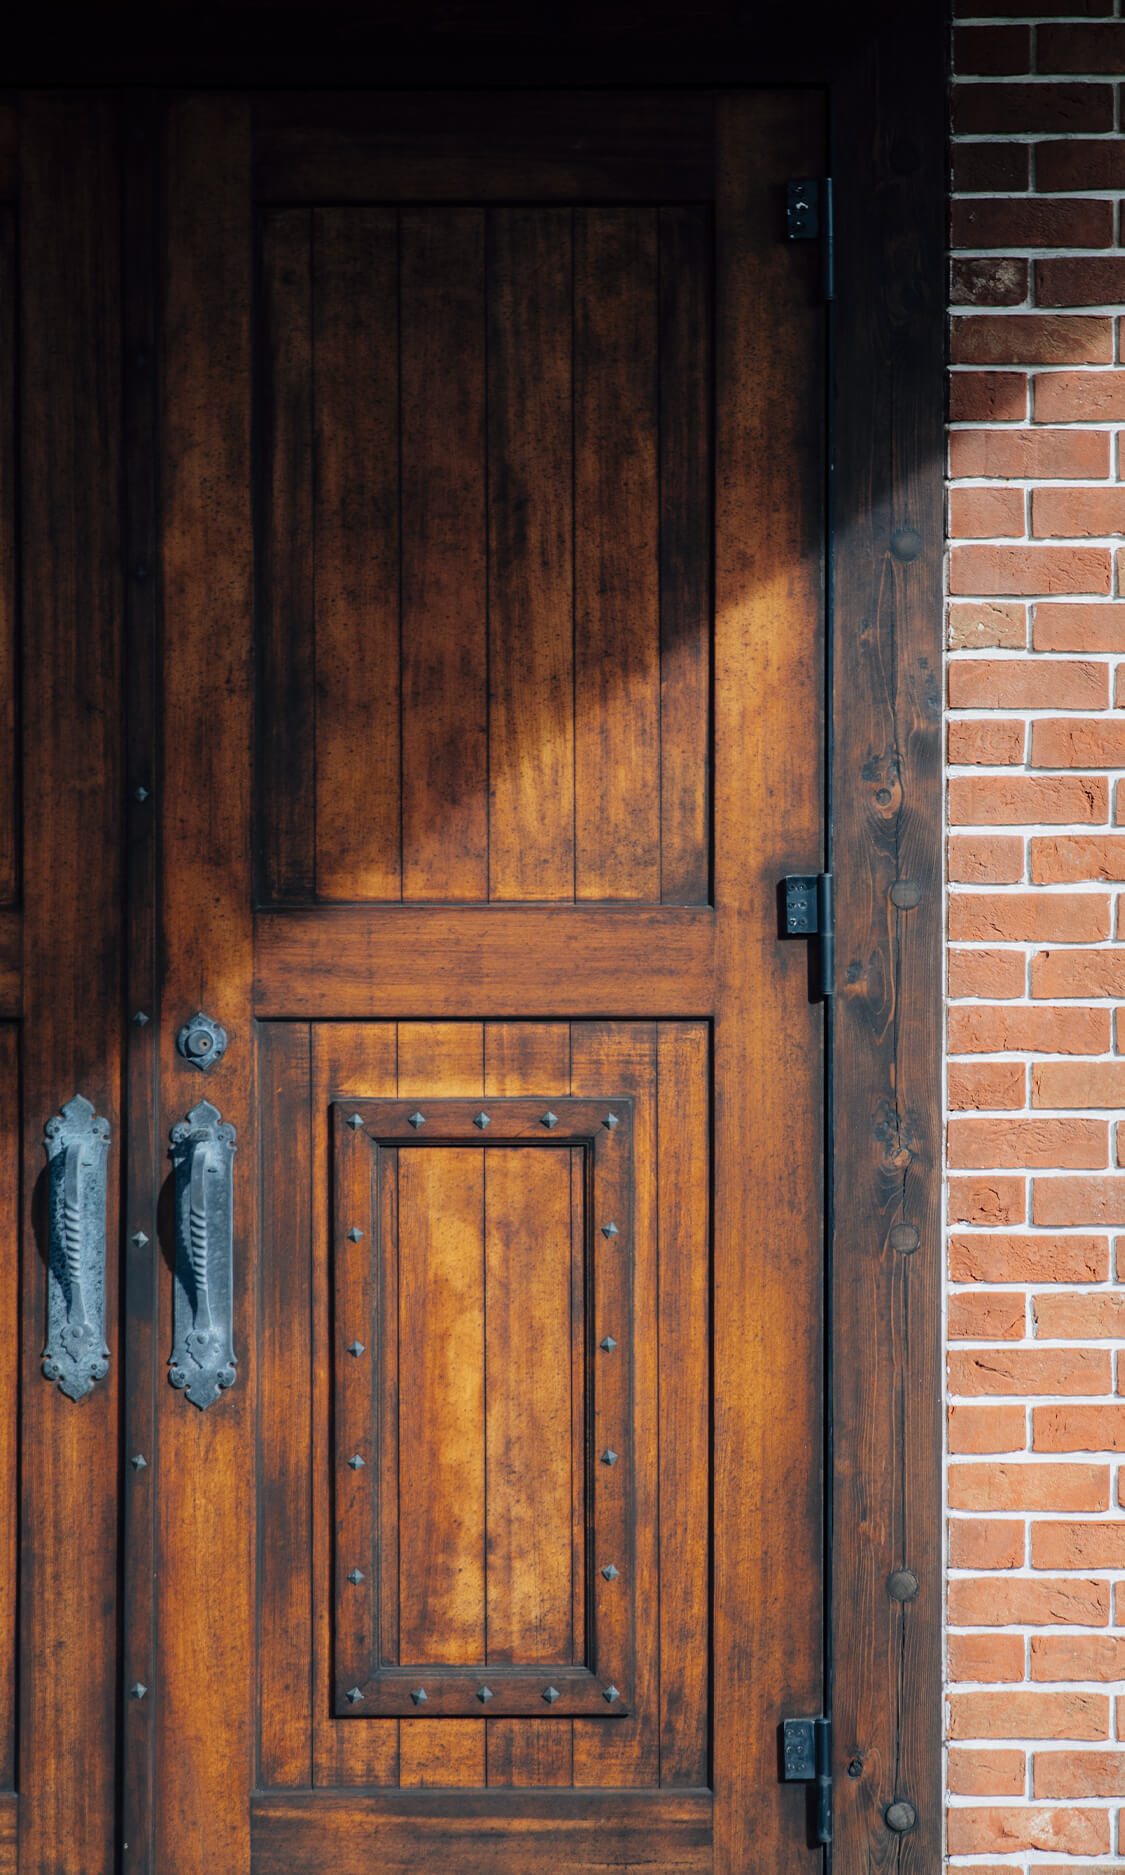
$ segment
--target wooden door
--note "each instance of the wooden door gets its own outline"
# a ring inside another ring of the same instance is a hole
[[[123,538],[124,562],[87,596],[107,617],[87,673],[105,747],[91,744],[88,695],[54,724],[48,673],[28,671],[28,722],[44,736],[26,785],[26,1164],[39,1178],[43,1122],[77,1091],[110,1123],[110,1245],[123,1242],[120,1304],[110,1256],[108,1370],[81,1406],[45,1381],[24,1327],[29,1513],[20,1869],[285,1875],[449,1867],[464,1875],[638,1867],[775,1874],[817,1865],[802,1788],[778,1782],[779,1721],[821,1709],[821,1025],[802,946],[778,942],[778,880],[821,865],[822,324],[815,252],[784,241],[784,183],[821,169],[821,100],[811,92],[183,94],[126,114],[39,99],[28,108],[26,175],[61,195],[84,139],[102,154],[69,212],[86,264],[77,289],[43,236],[25,254],[24,309],[71,302],[63,385],[32,335],[24,385],[51,402],[58,447],[24,494],[33,571],[54,565],[48,478],[61,462],[75,483],[68,565]],[[89,1629],[99,1727],[44,1713],[41,1694],[73,1620]],[[52,979],[85,938],[92,1023],[73,1023]],[[50,923],[79,860],[94,871],[93,927]],[[111,181],[122,130],[124,304],[112,301]],[[116,423],[124,442],[124,506],[88,478]],[[31,606],[56,621],[57,660],[83,628],[78,588]],[[37,1223],[24,1264],[33,1341],[45,1306]],[[90,1573],[75,1578],[71,1527],[94,1486]],[[85,804],[65,826],[32,794],[44,777]],[[107,368],[66,430],[92,346]]]

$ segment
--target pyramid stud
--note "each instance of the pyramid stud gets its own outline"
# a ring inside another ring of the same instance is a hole
[[[142,1230],[138,1230],[133,1235],[131,1240],[138,1249],[142,1249],[147,1246],[150,1241],[148,1237]]]
[[[600,1342],[600,1346],[605,1352],[610,1352],[614,1351],[618,1344],[613,1337],[608,1335]]]
[[[427,1695],[424,1689],[419,1688],[412,1691],[410,1696],[415,1705],[419,1706],[427,1701]]]
[[[492,1690],[487,1686],[483,1686],[478,1692],[476,1696],[482,1704],[486,1703],[493,1698]]]
[[[353,1242],[357,1242],[361,1240],[364,1234],[360,1228],[353,1226],[347,1233],[348,1239]]]
[[[361,1690],[358,1686],[354,1686],[347,1691],[345,1696],[350,1704],[354,1704],[362,1700],[364,1696]]]
[[[354,1471],[364,1468],[365,1462],[361,1456],[357,1453],[352,1456],[347,1462],[350,1468]]]
[[[611,1582],[617,1579],[619,1575],[619,1571],[614,1564],[610,1563],[605,1566],[601,1572],[603,1576],[606,1580]]]
[[[135,1012],[132,1019],[134,1024],[139,1027],[146,1026],[150,1019],[146,1012],[140,1010]]]
[[[417,1110],[408,1117],[409,1124],[416,1130],[422,1126],[425,1122],[426,1116]]]
[[[619,1234],[618,1228],[615,1222],[611,1221],[602,1227],[602,1233],[607,1239],[611,1239]]]
[[[558,1123],[558,1118],[553,1112],[549,1111],[541,1117],[541,1124],[549,1130],[552,1130]]]
[[[364,1122],[362,1117],[358,1112],[351,1115],[347,1123],[355,1131],[362,1129]]]
[[[604,1127],[611,1131],[616,1128],[619,1123],[617,1116],[612,1113],[608,1113],[604,1118],[602,1123]]]
[[[550,1685],[544,1692],[542,1696],[545,1702],[552,1705],[561,1697],[559,1691]]]
[[[142,1454],[137,1453],[133,1456],[130,1462],[134,1470],[137,1472],[147,1468],[147,1461]]]
[[[363,1343],[355,1339],[347,1348],[347,1352],[357,1359],[365,1352],[365,1347]]]
[[[348,1575],[347,1579],[353,1586],[357,1586],[365,1580],[364,1573],[355,1567]]]
[[[148,1689],[146,1685],[138,1680],[129,1688],[130,1696],[135,1700],[142,1700],[146,1695]]]
[[[491,1123],[491,1117],[483,1110],[474,1117],[473,1124],[481,1131],[485,1130]]]
[[[620,1694],[615,1685],[612,1684],[604,1689],[603,1696],[606,1701],[611,1704],[615,1703],[620,1699]]]
[[[602,1463],[611,1467],[617,1462],[618,1454],[610,1448],[602,1453]]]

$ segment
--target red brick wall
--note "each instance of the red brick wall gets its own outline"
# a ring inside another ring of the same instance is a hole
[[[1125,231],[1122,227],[1125,143],[1118,133],[1125,30],[1113,0],[1067,0],[1034,17],[1016,0],[995,0],[986,14],[962,0],[954,37],[949,535],[949,1355],[948,1842],[951,1865],[978,1872],[1125,1870],[1125,1469],[1125,1288],[1125,1123],[1125,898],[1125,422]]]

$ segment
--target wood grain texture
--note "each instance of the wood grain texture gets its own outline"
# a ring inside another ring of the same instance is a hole
[[[306,636],[315,617],[316,888],[320,899],[397,899],[401,893],[399,520],[399,226],[393,211],[319,210],[313,218],[315,502],[315,604],[300,624]]]
[[[472,1013],[487,1017],[613,1016],[624,1008],[636,1016],[709,1015],[714,1005],[714,915],[705,908],[526,908],[403,909],[375,915],[363,910],[259,913],[255,920],[256,1012],[260,1017],[326,1019],[390,1018],[408,1011],[443,1019],[466,1010],[466,979],[472,983]]]
[[[835,128],[841,269],[838,335],[837,697],[835,750],[838,1000],[836,1017],[835,1462],[837,1509],[833,1593],[837,1783],[836,1857],[845,1868],[927,1875],[941,1855],[941,1100],[941,661],[944,96],[941,10],[929,2],[883,32],[846,73]],[[922,1586],[911,1603],[892,1602],[885,1581],[896,1567],[912,1568]],[[914,1805],[918,1826],[896,1838],[884,1824],[885,1807],[899,1797]],[[912,879],[922,892],[916,909],[898,910],[888,896],[896,879]],[[919,1248],[904,1256],[890,1241],[899,1223],[916,1227]],[[841,1774],[852,1757],[864,1763],[859,1779]]]
[[[122,887],[120,392],[120,190],[113,108],[104,97],[41,93],[21,100],[20,406],[35,417],[23,426],[20,455],[24,729],[23,846],[37,856],[25,882],[23,1036],[22,1475],[28,1486],[21,1526],[20,1694],[20,1866],[30,1875],[109,1875],[114,1866],[118,1496],[117,1260],[107,1259],[107,1322],[114,1365],[80,1407],[41,1377],[46,1295],[42,1206],[44,1124],[79,1091],[111,1124],[106,1243],[116,1245],[121,1137]],[[57,1688],[75,1659],[82,1661],[82,1698],[60,1698]]]
[[[20,1499],[18,1462],[19,1446],[18,1388],[10,1385],[0,1405],[0,1792],[13,1788],[16,1784],[18,1621],[18,1567]],[[0,1354],[8,1374],[18,1374],[20,1357],[20,1310],[19,1233],[20,1215],[19,1035],[15,1025],[0,1027],[0,1290]],[[15,1807],[0,1800],[0,1832],[7,1821],[12,1827],[12,1862],[15,1867]]]
[[[714,1358],[715,1365],[714,1702],[715,1867],[725,1875],[820,1867],[821,1851],[805,1847],[805,1791],[777,1780],[777,1727],[784,1715],[816,1712],[821,1698],[821,1159],[822,1011],[809,1002],[804,948],[777,943],[776,883],[787,871],[817,871],[822,850],[821,731],[822,516],[820,506],[823,315],[816,301],[816,254],[778,239],[777,209],[787,177],[822,173],[822,104],[815,95],[725,96],[718,109],[717,296],[715,879],[718,1012],[715,1025]]]
[[[13,905],[19,896],[19,800],[17,551],[18,534],[17,459],[17,360],[16,341],[19,295],[15,210],[0,197],[0,905]]]
[[[23,933],[22,918],[20,912],[0,911],[0,1019],[17,1017],[23,1012]]]
[[[253,1519],[248,1513],[255,1491],[256,1289],[251,1248],[257,1241],[256,1119],[251,984],[252,549],[250,503],[250,362],[251,250],[248,105],[238,98],[186,95],[169,104],[165,140],[161,470],[163,526],[163,771],[160,784],[162,859],[160,913],[164,937],[161,1048],[164,1135],[200,1097],[199,1077],[175,1052],[176,1029],[199,1007],[214,1013],[230,1034],[228,1050],[207,1081],[207,1096],[236,1127],[233,1312],[238,1381],[204,1413],[167,1385],[159,1389],[159,1458],[164,1485],[158,1508],[159,1640],[151,1718],[157,1742],[156,1868],[176,1867],[189,1843],[192,1861],[242,1872],[249,1862],[248,1791],[253,1781]],[[164,1286],[163,1346],[172,1345],[171,1284]]]
[[[575,753],[576,898],[658,901],[660,894],[660,797],[651,784],[659,762],[660,658],[658,563],[657,353],[657,223],[654,211],[585,208],[575,211],[574,293]]]
[[[3,1792],[0,1796],[0,1875],[18,1875],[19,1798],[13,1793]]]
[[[314,1795],[256,1798],[253,1808],[253,1875],[311,1875],[329,1860],[339,1875],[369,1875],[372,1837],[377,1834],[380,1870],[404,1874],[418,1869],[420,1856],[430,1865],[446,1862],[461,1875],[544,1875],[564,1867],[572,1875],[602,1875],[608,1870],[657,1869],[664,1875],[694,1875],[711,1869],[711,1793],[493,1792],[468,1793],[437,1791],[416,1795],[406,1792],[370,1797]]]

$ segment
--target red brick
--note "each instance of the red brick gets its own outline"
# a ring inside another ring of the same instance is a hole
[[[982,1062],[961,1060],[951,1063],[948,1070],[948,1099],[951,1110],[981,1109],[991,1111],[1020,1109],[1025,1105],[1026,1069],[1021,1062]]]
[[[948,1754],[948,1789],[952,1794],[972,1796],[1022,1796],[1025,1788],[1025,1755],[1020,1750],[997,1750],[985,1751],[955,1746]]]
[[[950,1465],[948,1505],[953,1509],[989,1512],[1011,1511],[1094,1512],[1109,1509],[1109,1473],[1107,1465],[1050,1464],[1036,1459],[1022,1462],[1002,1462]]]
[[[1074,1226],[1118,1227],[1125,1223],[1125,1178],[1110,1174],[1101,1176],[1044,1178],[1036,1179],[1034,1190],[1034,1223],[1053,1227]]]
[[[1031,876],[1034,883],[1045,885],[1068,883],[1125,881],[1125,836],[1107,833],[1034,837],[1030,842]]]
[[[1125,1626],[1125,1581],[1119,1581],[1114,1584],[1114,1623],[1118,1626]]]
[[[1109,1273],[1109,1246],[1107,1237],[1086,1235],[1062,1237],[1004,1234],[952,1234],[949,1247],[950,1281],[995,1283],[1024,1282],[1092,1283],[1105,1281]]]
[[[1051,24],[1039,24],[1037,38],[1037,68],[1044,73],[1070,73],[1119,75],[1125,72],[1125,26],[1114,23]]]
[[[1109,900],[1104,895],[1082,894],[953,894],[949,908],[949,935],[954,942],[1039,942],[1090,943],[1109,937]],[[1074,1052],[1100,1052],[1077,1046]],[[1069,1044],[1065,1044],[1061,1052],[1068,1052]]]
[[[1036,767],[1116,768],[1125,766],[1125,721],[1056,718],[1036,720],[1032,725],[1031,762]]]
[[[1109,1585],[1106,1581],[1059,1578],[1032,1580],[997,1577],[978,1577],[971,1579],[955,1579],[949,1583],[948,1607],[949,1621],[952,1626],[986,1627],[991,1626],[1108,1626],[1109,1614]]]
[[[1079,1752],[1072,1750],[1035,1753],[1033,1768],[1033,1787],[1036,1797],[1065,1798],[1113,1797],[1125,1794],[1125,1752]]]
[[[979,1179],[953,1177],[949,1181],[949,1213],[951,1221],[984,1226],[1010,1225],[1024,1222],[1026,1217],[1026,1193],[1024,1180],[1010,1177]]]
[[[1023,489],[991,487],[954,487],[949,494],[949,529],[951,537],[966,539],[971,538],[1022,537],[1025,531],[1025,499]]]
[[[1036,1635],[1031,1642],[1031,1676],[1033,1681],[1076,1680],[1119,1680],[1125,1672],[1125,1637],[1071,1635]]]
[[[991,999],[1023,996],[1027,969],[1022,954],[1008,951],[957,948],[947,952],[947,989],[950,997],[985,997]]]
[[[1088,1349],[1006,1348],[952,1350],[948,1357],[949,1391],[954,1396],[1037,1394],[1090,1395],[1109,1393],[1111,1382],[1109,1351]]]
[[[1059,1008],[972,1004],[959,1004],[949,1011],[949,1042],[951,1054],[987,1054],[1031,1051],[1040,1053],[1101,1055],[1108,1051],[1110,1030],[1108,1009],[1077,1007]]]
[[[947,1846],[950,1854],[970,1854],[991,1851],[1001,1853],[1047,1849],[1066,1854],[1102,1854],[1110,1849],[1110,1818],[1106,1809],[979,1806],[955,1806],[947,1811]]]
[[[951,719],[947,726],[948,759],[951,764],[982,765],[1013,765],[1023,761],[1026,733],[1025,722],[1018,718],[975,718],[964,720]]]
[[[1065,949],[1041,952],[1033,958],[1031,964],[1031,992],[1034,997],[1125,997],[1125,951],[1117,947],[1102,949]]]
[[[983,1169],[994,1167],[1104,1169],[1108,1162],[1108,1125],[1104,1119],[1038,1119],[955,1117],[948,1122],[948,1163],[956,1169]]]
[[[1026,191],[1029,185],[1030,169],[1029,161],[1030,145],[1005,142],[962,142],[953,147],[953,191],[958,194]],[[1088,188],[1103,186],[1092,183],[1081,186]]]
[[[979,1692],[956,1694],[950,1698],[950,1737],[954,1739],[999,1737],[1006,1740],[1014,1736],[1027,1738],[1101,1740],[1108,1736],[1109,1702],[1105,1695],[1089,1692],[1048,1692],[1007,1690],[1000,1692]]]
[[[956,1568],[1008,1570],[1022,1567],[1025,1555],[1025,1526],[1022,1520],[988,1520],[977,1517],[969,1519],[952,1518],[949,1523],[948,1545],[950,1566]]]
[[[953,592],[1034,596],[1056,594],[1110,594],[1112,585],[1111,549],[1100,547],[977,544],[953,546],[950,556],[950,587]]]
[[[949,782],[949,817],[952,825],[988,826],[1038,824],[1105,823],[1109,811],[1108,785],[1104,779],[1090,776],[1060,776],[1047,780],[1029,776],[977,777],[956,777]],[[1022,876],[1022,864],[1012,878]]]
[[[1056,602],[1038,604],[1034,609],[1033,643],[1035,650],[1085,653],[1125,651],[1125,604],[1111,603]]]
[[[1037,259],[1035,263],[1035,302],[1042,307],[1112,306],[1125,296],[1125,256],[1068,256]],[[1067,204],[1059,203],[1058,207],[1065,210]]]
[[[1113,1452],[1125,1450],[1125,1405],[1080,1405],[1069,1404],[1037,1407],[1033,1409],[1033,1449],[1038,1452],[1069,1452],[1080,1451]]]
[[[1021,1636],[1000,1634],[950,1634],[947,1644],[947,1659],[950,1682],[977,1682],[992,1683],[1021,1681],[1025,1678],[1024,1663],[1025,1644]]]
[[[1125,146],[1120,139],[1096,140],[1066,137],[1034,145],[1036,188],[1043,192],[1054,192],[1125,189]],[[1010,185],[998,182],[993,184],[982,181],[980,187],[1002,189]],[[1018,176],[1022,166],[1017,164],[1014,171]],[[987,165],[982,165],[981,174],[987,174]],[[1009,186],[1024,187],[1021,182]],[[984,144],[981,148],[996,148]]]
[[[1035,375],[1034,384],[1034,403],[1035,421],[1044,423],[1107,422],[1125,420],[1125,371],[1094,371],[1062,370]]]
[[[952,306],[1016,306],[1028,301],[1030,286],[1030,269],[1028,260],[1019,257],[998,255],[986,257],[958,257],[952,261],[950,277],[950,302]]]
[[[1125,488],[1036,488],[1032,494],[1032,531],[1038,537],[1065,537],[1069,538],[1110,536],[1125,531]]]
[[[983,650],[987,648],[1024,649],[1027,643],[1027,608],[1021,603],[1003,603],[982,600],[968,603],[953,603],[949,609],[949,643],[951,649]]]
[[[952,321],[951,363],[966,365],[1052,365],[1111,364],[1113,360],[1113,331],[1109,317],[1066,314],[1006,314],[963,315]]]
[[[1026,422],[1028,413],[1028,377],[1026,373],[1006,371],[959,371],[949,375],[949,417],[951,422]]]
[[[1125,782],[1118,780],[1114,785],[1114,822],[1119,825],[1125,824]]]
[[[1112,15],[1114,9],[1113,0],[1051,0],[1051,17],[1067,17],[1092,18]],[[1028,14],[1027,0],[987,0],[987,18],[1026,18]],[[981,16],[981,0],[956,0],[953,10],[957,17],[977,18]]]
[[[1024,1450],[1027,1441],[1025,1408],[1015,1405],[962,1405],[949,1406],[947,1417],[947,1436],[950,1453],[964,1455],[977,1455]]]
[[[949,438],[950,472],[953,477],[977,477],[1085,480],[1108,477],[1110,470],[1109,434],[1093,429],[1032,428],[967,428],[952,431]]]
[[[1115,1291],[1095,1294],[1036,1296],[1034,1305],[1037,1335],[1047,1339],[1071,1339],[1084,1341],[1125,1339],[1125,1293]],[[1090,1412],[1102,1412],[1100,1408],[1090,1408]]]
[[[1041,1108],[1108,1108],[1125,1105],[1125,1061],[1096,1062],[1081,1061],[1077,1062],[1044,1062],[1035,1064],[1032,1074],[1033,1106]]]
[[[962,1293],[954,1293],[949,1300],[948,1334],[950,1339],[972,1339],[991,1341],[999,1339],[1022,1340],[1027,1335],[1026,1300],[1022,1292],[1008,1293],[985,1288]]]
[[[947,876],[951,882],[981,885],[996,885],[1022,882],[1024,877],[1024,844],[1021,838],[983,835],[951,837],[948,842],[948,861]]]
[[[953,126],[955,135],[1000,135],[1007,132],[1098,133],[1114,129],[1114,101],[1112,85],[985,83],[955,88]]]
[[[953,70],[958,74],[997,76],[1028,73],[1031,69],[1030,28],[1022,25],[1000,26],[991,25],[986,27],[959,27],[955,28]]]
[[[952,244],[955,249],[1069,247],[1106,248],[1114,244],[1113,204],[1105,200],[1073,197],[1066,201],[1026,197],[974,197],[955,200],[952,210]],[[1039,303],[1050,305],[1070,303],[1050,300]]]
[[[1058,1520],[1032,1524],[1032,1567],[1083,1571],[1093,1569],[1120,1569],[1125,1567],[1125,1520],[1081,1522]],[[1076,1737],[1099,1735],[1074,1732],[1068,1735]]]

